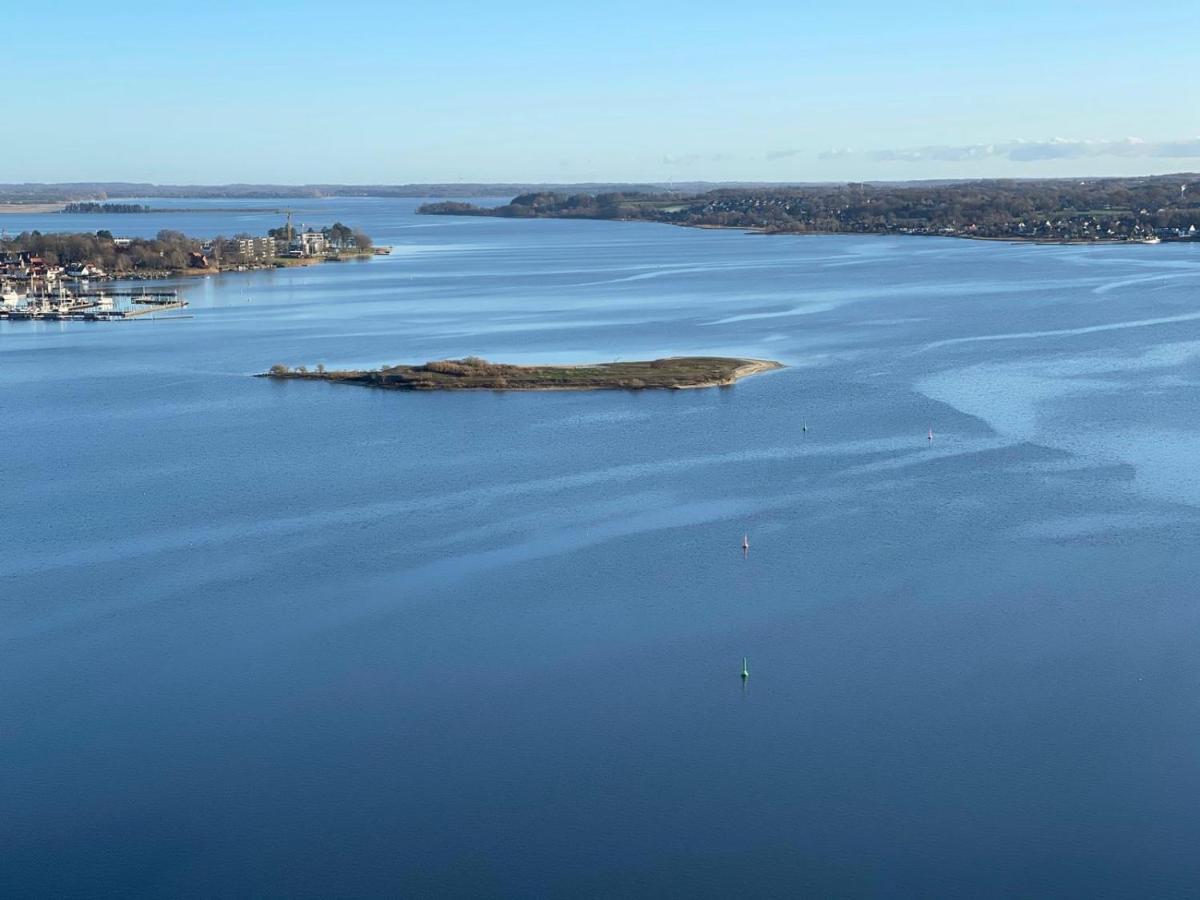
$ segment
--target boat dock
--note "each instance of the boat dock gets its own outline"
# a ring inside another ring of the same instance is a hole
[[[50,321],[112,321],[139,318],[158,313],[185,309],[189,305],[176,291],[138,292],[67,291],[61,290],[56,293],[20,298],[16,302],[6,298],[0,309],[0,319]]]

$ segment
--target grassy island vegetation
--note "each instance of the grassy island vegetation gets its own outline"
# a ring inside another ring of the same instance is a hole
[[[402,390],[451,390],[474,389],[536,391],[540,390],[667,389],[699,388],[730,385],[743,377],[782,367],[779,363],[767,360],[715,357],[675,357],[646,361],[632,361],[573,366],[522,366],[494,363],[474,356],[462,359],[434,361],[419,365],[386,366],[377,370],[326,371],[321,365],[311,370],[304,367],[292,368],[282,364],[275,365],[263,376],[279,379],[316,380]]]
[[[641,220],[693,226],[753,229],[768,233],[891,233],[1055,242],[1195,240],[1200,233],[1200,175],[1178,175],[1128,178],[1017,181],[1001,180],[897,185],[860,183],[787,187],[781,186],[714,190],[702,193],[656,192],[567,193],[544,191],[524,194],[499,207],[482,207],[458,201],[424,204],[417,212],[428,214],[532,218],[536,217]]]
[[[67,203],[61,212],[68,214],[140,214],[152,212],[151,207],[142,204],[97,202],[91,201],[89,202],[75,202]]]

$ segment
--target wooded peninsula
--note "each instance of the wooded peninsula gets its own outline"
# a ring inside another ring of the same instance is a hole
[[[206,274],[252,268],[274,268],[340,260],[386,253],[389,248],[375,248],[369,235],[338,222],[325,228],[300,230],[289,224],[268,230],[265,236],[242,234],[202,239],[164,228],[154,238],[121,238],[104,229],[91,233],[45,233],[35,230],[0,239],[0,278],[13,281],[54,281],[59,276],[97,278],[154,278],[182,274]]]
[[[527,391],[623,389],[628,390],[701,388],[732,385],[741,378],[783,367],[780,363],[768,360],[715,357],[674,357],[645,361],[631,361],[572,366],[521,366],[495,363],[476,357],[462,359],[433,361],[420,365],[385,366],[376,370],[326,371],[322,365],[312,369],[277,364],[261,376],[277,379],[314,380],[400,390],[504,390]]]
[[[636,220],[693,226],[749,229],[764,233],[831,233],[910,234],[1046,242],[1144,242],[1200,239],[1200,175],[1180,175],[1133,178],[1010,181],[1004,180],[898,185],[859,183],[808,186],[723,189],[701,193],[653,192],[566,193],[545,191],[522,194],[503,206],[485,207],[454,201],[424,204],[417,211],[423,214],[531,218],[535,217]]]

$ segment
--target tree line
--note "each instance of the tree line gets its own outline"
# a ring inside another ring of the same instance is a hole
[[[210,241],[190,237],[176,230],[161,229],[154,238],[135,238],[118,241],[109,230],[102,229],[92,233],[46,233],[36,230],[22,232],[13,237],[0,239],[0,254],[8,255],[26,253],[42,258],[49,266],[79,264],[95,265],[114,275],[146,270],[178,270],[187,268],[197,253],[216,262],[245,262],[236,251],[231,255],[228,249],[232,244],[255,237],[244,232],[234,235],[231,240],[219,235]],[[337,223],[322,231],[335,249],[371,249],[371,238],[359,230]]]
[[[368,250],[373,246],[373,240],[361,230],[352,228],[336,221],[332,226],[323,227],[320,232],[334,249],[357,249]],[[287,225],[267,230],[267,236],[283,241],[289,242],[296,238],[300,232],[295,228]]]
[[[73,202],[67,204],[61,212],[69,214],[99,214],[104,213],[135,214],[148,213],[152,211],[150,207],[142,204],[90,202]]]
[[[202,251],[202,241],[172,230],[162,230],[152,239],[135,238],[118,244],[109,230],[100,230],[94,233],[43,233],[33,229],[0,242],[0,251],[10,254],[27,253],[44,259],[48,265],[94,264],[113,274],[149,269],[182,269],[188,266],[190,253]]]

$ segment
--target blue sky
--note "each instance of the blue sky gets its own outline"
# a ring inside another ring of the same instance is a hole
[[[828,180],[1125,174],[1200,170],[1200,61],[1194,49],[1200,18],[1199,2],[919,2],[605,2],[351,2],[133,3],[20,5],[5,11],[3,62],[10,102],[0,153],[0,181],[125,180],[168,182],[312,182]]]

